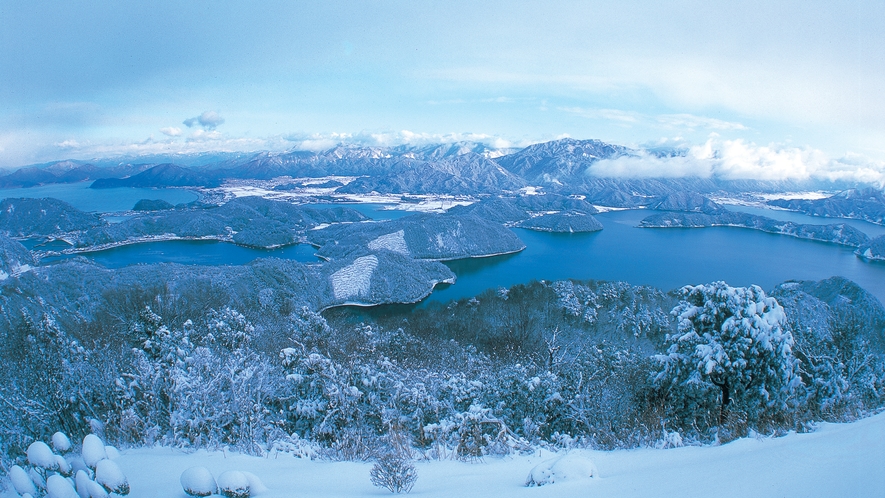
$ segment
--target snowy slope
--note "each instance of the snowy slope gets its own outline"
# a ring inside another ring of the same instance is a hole
[[[882,464],[885,460],[885,413],[850,424],[824,424],[813,434],[792,434],[779,438],[741,439],[720,447],[688,447],[664,450],[648,449],[606,452],[582,451],[573,452],[593,459],[601,477],[528,488],[523,485],[533,466],[556,456],[545,450],[526,456],[487,458],[478,464],[453,461],[423,461],[415,463],[419,477],[411,495],[425,497],[551,497],[555,496],[634,497],[680,496],[685,497],[796,497],[885,496],[885,481],[881,477]],[[226,453],[201,451],[189,453],[167,447],[126,450],[116,461],[130,481],[132,498],[164,497],[185,498],[178,479],[184,470],[197,465],[207,467],[216,477],[228,470],[248,471],[258,476],[269,489],[257,496],[267,498],[298,496],[303,498],[369,496],[391,496],[387,490],[373,487],[368,479],[372,463],[311,461],[284,454],[273,454],[263,458]],[[15,496],[13,491],[6,491],[2,498]]]

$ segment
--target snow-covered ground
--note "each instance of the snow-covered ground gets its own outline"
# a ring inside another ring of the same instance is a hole
[[[267,199],[299,203],[308,203],[322,197],[325,201],[330,198],[337,202],[387,205],[385,209],[415,212],[444,212],[456,206],[469,205],[475,202],[475,199],[465,196],[434,194],[426,194],[406,195],[410,200],[404,200],[403,194],[390,194],[370,193],[362,194],[336,193],[337,187],[310,187],[307,183],[320,185],[324,182],[335,181],[346,185],[358,177],[329,176],[320,178],[302,178],[280,177],[269,180],[241,180],[229,181],[220,187],[212,189],[201,189],[207,192],[218,193],[225,199],[248,196],[257,196]],[[279,191],[273,188],[288,183],[302,183],[305,187]]]
[[[336,299],[347,299],[353,297],[368,295],[371,287],[371,277],[379,263],[377,257],[372,255],[356,258],[352,264],[340,269],[330,276],[333,287],[334,294]]]
[[[746,438],[719,447],[686,447],[666,450],[646,449],[612,452],[572,451],[595,462],[600,477],[579,479],[531,488],[524,487],[527,476],[536,465],[557,456],[546,450],[529,455],[500,458],[487,457],[477,464],[452,461],[420,461],[415,463],[419,477],[410,495],[424,497],[552,497],[575,496],[612,497],[712,496],[723,497],[826,497],[885,496],[885,417],[884,413],[850,424],[822,424],[814,433],[792,434],[778,438]],[[115,460],[130,481],[132,498],[157,497],[185,498],[179,480],[182,471],[195,466],[206,466],[217,478],[223,471],[236,470],[254,473],[268,489],[256,495],[263,498],[390,496],[388,490],[372,486],[368,475],[373,463],[313,461],[281,453],[262,458],[229,453],[200,451],[192,453],[167,448],[127,449]],[[1,498],[16,496],[9,489]]]

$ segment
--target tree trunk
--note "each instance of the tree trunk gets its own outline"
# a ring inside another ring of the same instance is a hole
[[[726,408],[730,401],[730,390],[728,380],[726,377],[721,382],[711,377],[711,382],[715,385],[721,389],[721,402],[720,409],[719,424],[722,425],[725,423],[726,415]]]

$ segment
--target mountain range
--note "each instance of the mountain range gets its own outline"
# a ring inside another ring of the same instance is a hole
[[[215,187],[228,180],[267,180],[283,176],[298,178],[317,178],[333,176],[355,177],[335,191],[342,194],[447,194],[477,196],[514,193],[526,188],[566,195],[579,195],[591,204],[624,208],[651,207],[670,196],[685,192],[702,195],[819,190],[843,190],[859,187],[855,184],[812,181],[730,180],[716,177],[654,178],[622,178],[593,176],[592,166],[598,162],[628,156],[657,155],[677,156],[686,152],[675,149],[656,151],[633,149],[596,140],[579,140],[568,138],[533,145],[520,149],[495,149],[483,144],[470,142],[417,146],[375,147],[352,145],[339,145],[323,151],[304,151],[203,154],[173,157],[158,163],[145,162],[148,158],[122,158],[89,162],[65,161],[25,167],[0,178],[0,188],[26,187],[56,183],[92,181],[92,188],[135,187]],[[788,208],[817,214],[823,209],[851,216],[850,207],[831,205],[804,204],[790,200]],[[878,208],[864,209],[875,215],[858,217],[881,223]],[[873,202],[884,206],[881,191]],[[711,210],[700,201],[696,209]],[[843,200],[856,203],[861,201],[852,198]]]

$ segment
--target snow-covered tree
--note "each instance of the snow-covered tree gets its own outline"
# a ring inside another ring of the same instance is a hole
[[[745,412],[749,422],[756,422],[785,409],[801,382],[795,372],[797,364],[792,352],[793,338],[786,326],[786,317],[783,309],[774,298],[767,297],[761,288],[756,286],[734,288],[721,281],[707,285],[687,286],[681,289],[682,301],[671,311],[677,321],[677,332],[666,337],[669,347],[666,354],[657,356],[660,366],[656,380],[669,387],[685,387],[688,393],[704,394],[718,390],[720,394],[720,424],[724,423],[726,412],[733,402],[735,408]]]

